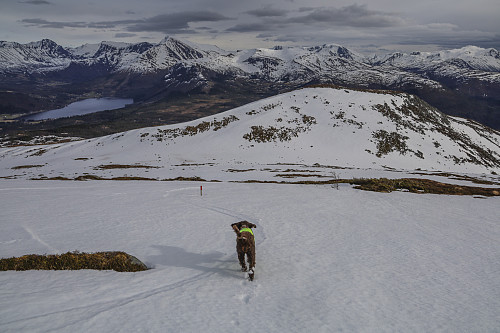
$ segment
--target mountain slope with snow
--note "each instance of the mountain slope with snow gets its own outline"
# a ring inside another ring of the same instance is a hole
[[[41,41],[25,44],[21,44],[13,42],[0,41],[0,72],[24,71],[31,72],[57,71],[67,68],[72,62],[72,54],[61,46],[50,40],[45,39]]]
[[[413,52],[409,54],[399,53],[384,56],[380,59],[376,56],[371,63],[377,66],[383,66],[396,67],[405,70],[422,73],[427,73],[444,77],[454,77],[461,80],[468,79],[478,79],[482,81],[494,82],[498,83],[500,79],[500,53],[494,49],[485,49],[473,46],[468,46],[460,49],[447,50],[436,52]]]
[[[382,59],[375,57],[375,63],[380,64],[389,64],[404,68],[408,68],[426,66],[431,66],[435,64],[452,60],[460,60],[472,69],[477,70],[491,71],[500,72],[500,53],[493,48],[489,49],[480,48],[475,46],[469,46],[458,49],[446,50],[436,52],[413,52],[409,54],[399,53],[383,56]]]
[[[359,191],[345,185],[336,190],[328,186],[183,182],[45,182],[0,180],[0,257],[7,257],[33,253],[61,253],[77,250],[86,252],[124,250],[148,264],[153,269],[138,273],[120,273],[112,271],[48,271],[0,272],[0,332],[115,332],[136,331],[159,332],[333,332],[339,331],[416,332],[493,332],[500,326],[500,251],[499,198],[477,199],[470,196],[438,196],[396,192],[390,194]],[[229,224],[243,220],[256,224],[256,277],[250,283],[239,269],[235,246],[235,235]],[[202,184],[203,196],[198,192]]]
[[[472,173],[500,173],[500,133],[474,122],[447,116],[415,97],[404,93],[373,92],[324,87],[298,90],[259,101],[213,116],[182,124],[139,129],[104,137],[77,142],[45,146],[4,148],[0,150],[0,177],[20,176],[37,178],[37,174],[49,177],[59,176],[72,178],[76,175],[92,174],[100,176],[133,175],[159,179],[178,177],[178,165],[206,165],[205,171],[216,165],[223,168],[236,164],[250,165],[295,164],[312,165],[316,164],[349,168],[393,168],[401,170],[427,170]],[[131,168],[127,170],[110,170],[101,166],[109,164],[126,165],[145,165],[151,168]],[[22,169],[23,165],[33,165],[37,167]]]

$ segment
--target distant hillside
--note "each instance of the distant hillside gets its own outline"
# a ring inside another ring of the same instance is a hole
[[[72,179],[79,175],[91,174],[99,177],[136,176],[158,179],[180,176],[172,166],[204,165],[208,168],[222,168],[236,165],[313,164],[334,166],[340,168],[394,168],[400,170],[433,170],[440,171],[496,174],[500,173],[500,133],[477,123],[445,115],[414,96],[402,93],[351,90],[324,87],[298,90],[265,99],[213,116],[182,124],[139,129],[85,141],[45,146],[4,148],[0,150],[0,176],[7,177],[15,175],[36,178],[41,175],[48,177],[60,176]]]

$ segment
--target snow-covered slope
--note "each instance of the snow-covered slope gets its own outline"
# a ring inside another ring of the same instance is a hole
[[[468,196],[450,196],[364,192],[342,185],[338,191],[328,186],[183,182],[45,182],[0,180],[0,258],[35,253],[61,253],[77,250],[85,252],[123,250],[139,258],[154,269],[137,273],[121,273],[110,271],[46,271],[0,272],[0,332],[217,332],[221,333],[338,332],[496,332],[500,324],[500,227],[498,217],[500,198],[478,199]],[[256,276],[253,282],[246,281],[237,262],[234,233],[229,224],[242,220],[256,224]]]
[[[436,52],[413,52],[409,54],[401,53],[396,53],[389,55],[374,58],[375,62],[389,64],[404,68],[416,68],[424,66],[431,66],[435,64],[452,60],[461,60],[473,69],[478,70],[493,71],[500,72],[500,53],[496,50],[492,48],[488,49],[481,48],[474,46],[469,46],[458,49],[446,50]]]
[[[0,72],[22,71],[33,72],[55,71],[64,69],[69,66],[72,60],[72,54],[61,46],[50,40],[45,39],[41,41],[25,44],[21,44],[13,42],[0,41]]]
[[[45,146],[4,148],[0,150],[0,176],[19,176],[36,178],[41,175],[48,177],[62,176],[72,178],[86,173],[105,177],[131,175],[160,179],[180,176],[178,165],[228,166],[237,164],[248,165],[295,164],[312,165],[316,164],[350,168],[392,168],[408,170],[418,169],[476,173],[500,173],[500,133],[474,122],[447,116],[415,97],[404,93],[372,92],[325,87],[298,90],[259,101],[213,116],[182,124],[140,129],[85,141]],[[108,164],[149,166],[151,168],[138,168],[111,170],[101,167]],[[21,168],[32,164],[35,168]]]

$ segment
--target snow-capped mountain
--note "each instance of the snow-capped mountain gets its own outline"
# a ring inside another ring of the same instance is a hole
[[[492,48],[486,49],[474,46],[469,46],[458,49],[448,50],[434,52],[413,52],[409,54],[401,53],[395,53],[390,55],[386,55],[382,57],[373,57],[373,63],[378,64],[389,64],[403,68],[421,68],[425,66],[430,66],[452,60],[459,61],[461,60],[464,65],[474,70],[493,71],[500,72],[500,53],[496,50]]]
[[[0,71],[5,72],[27,71],[33,73],[48,71],[58,71],[66,68],[71,64],[81,64],[89,66],[100,64],[107,65],[109,72],[129,71],[146,73],[162,69],[167,69],[180,61],[203,58],[209,53],[196,49],[172,38],[166,38],[157,44],[143,43],[133,44],[104,41],[98,44],[86,44],[79,47],[66,49],[49,40],[25,44],[6,42],[0,42]]]
[[[14,42],[10,42],[0,41],[0,73],[5,72],[17,71],[22,72],[33,72],[56,71],[61,70],[69,66],[73,57],[71,53],[63,47],[48,39],[41,40],[43,41],[21,44]]]
[[[24,177],[62,177],[73,178],[77,175],[95,175],[101,177],[132,175],[160,179],[187,175],[173,166],[208,166],[204,172],[209,172],[215,167],[228,168],[235,165],[275,165],[279,164],[324,165],[342,168],[395,168],[401,170],[425,170],[476,173],[500,173],[500,133],[474,122],[445,115],[414,96],[404,93],[351,90],[328,87],[320,87],[297,90],[265,99],[213,116],[181,124],[139,129],[85,141],[45,146],[4,148],[0,150],[0,177],[21,176],[20,170],[24,170]],[[126,169],[111,170],[101,165],[129,165]],[[32,167],[22,168],[24,164]]]
[[[424,86],[438,89],[441,85],[436,79],[430,79],[426,72],[439,73],[443,76],[457,75],[463,78],[469,76],[500,83],[500,56],[497,50],[480,48],[471,46],[456,50],[450,50],[433,53],[427,52],[416,52],[409,54],[396,53],[380,57],[365,57],[342,46],[333,44],[311,47],[276,47],[272,49],[256,49],[228,52],[213,46],[201,45],[168,37],[157,44],[145,43],[132,44],[111,42],[104,42],[97,44],[88,44],[75,48],[64,48],[49,40],[26,44],[0,42],[0,72],[9,72],[24,71],[33,73],[62,70],[75,63],[90,66],[98,64],[107,66],[109,72],[123,72],[148,73],[171,69],[168,80],[177,75],[176,69],[195,66],[219,73],[262,79],[268,81],[288,82],[333,81],[338,84],[386,87]]]
[[[500,53],[494,49],[485,49],[473,46],[468,46],[458,49],[441,51],[437,52],[413,52],[409,54],[401,53],[396,53],[380,57],[376,57],[372,58],[372,64],[376,66],[385,66],[394,67],[409,71],[444,77],[454,77],[462,79],[475,78],[483,81],[500,82]]]

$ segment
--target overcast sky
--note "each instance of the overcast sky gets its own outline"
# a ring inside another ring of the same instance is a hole
[[[95,43],[105,40],[129,42],[158,42],[167,35],[196,42],[216,45],[227,50],[284,45],[308,46],[329,43],[340,44],[363,53],[394,51],[431,50],[460,47],[470,45],[500,49],[500,0],[363,0],[359,2],[312,0],[253,0],[249,1],[233,0],[0,0],[0,40],[15,41],[23,43],[48,38],[64,46],[76,46],[86,43]]]

